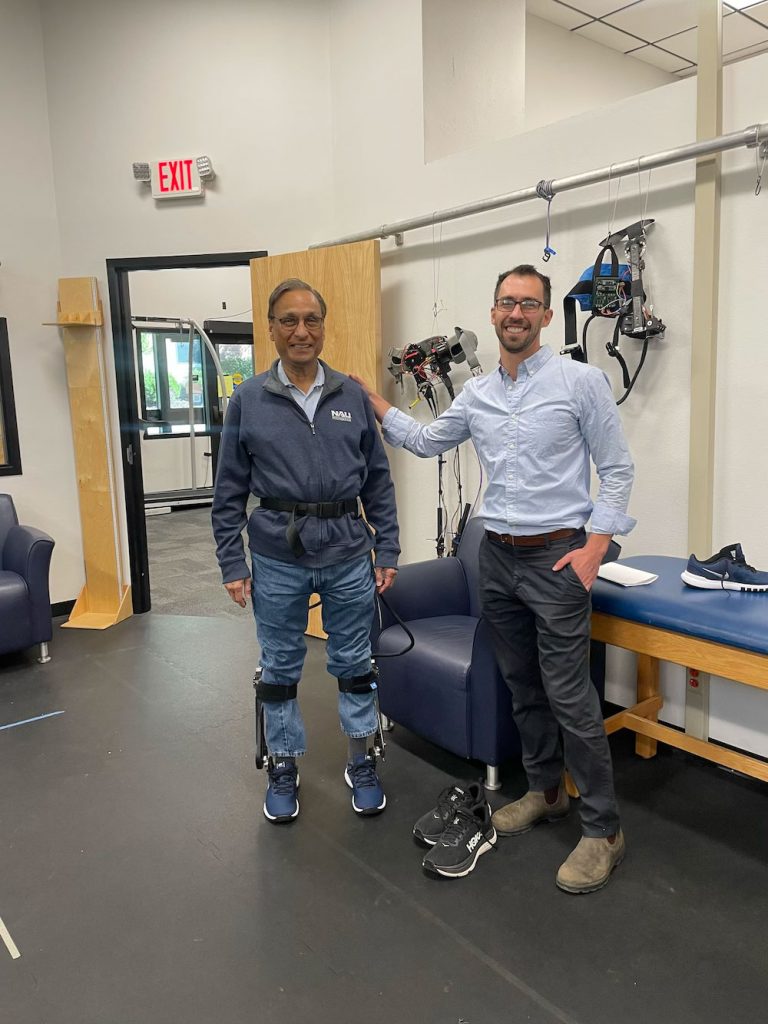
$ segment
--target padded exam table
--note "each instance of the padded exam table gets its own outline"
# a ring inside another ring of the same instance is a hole
[[[768,781],[768,762],[691,735],[656,721],[663,702],[659,688],[659,663],[664,660],[687,667],[689,685],[696,685],[702,673],[710,673],[768,691],[768,594],[691,588],[679,578],[687,563],[685,559],[665,556],[636,556],[621,560],[621,564],[658,575],[658,580],[646,585],[626,587],[597,578],[592,591],[592,639],[637,653],[637,704],[605,720],[608,734],[625,727],[637,733],[636,752],[647,759],[655,755],[658,740],[763,781]]]

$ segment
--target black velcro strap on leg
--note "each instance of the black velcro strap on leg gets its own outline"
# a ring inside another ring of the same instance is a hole
[[[339,691],[349,693],[362,694],[370,692],[376,689],[375,681],[376,679],[376,673],[372,670],[364,675],[353,677],[337,677]]]
[[[297,683],[287,685],[258,682],[254,687],[257,699],[266,703],[275,702],[280,702],[297,698]]]

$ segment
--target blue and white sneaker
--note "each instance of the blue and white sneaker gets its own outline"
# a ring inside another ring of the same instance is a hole
[[[682,580],[690,586],[706,589],[721,589],[750,592],[768,591],[768,572],[762,572],[747,564],[740,544],[736,543],[725,547],[706,560],[699,560],[691,553],[686,569],[681,575]]]
[[[297,796],[300,781],[296,763],[280,760],[273,762],[271,757],[268,762],[268,785],[263,810],[265,816],[270,822],[279,823],[295,819],[299,812],[299,804]]]
[[[366,755],[360,754],[354,757],[352,761],[347,763],[344,777],[347,784],[352,790],[352,807],[357,814],[369,816],[380,813],[386,807],[386,797],[376,771],[376,758],[371,754]]]

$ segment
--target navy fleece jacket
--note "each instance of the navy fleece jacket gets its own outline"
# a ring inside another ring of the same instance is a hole
[[[368,399],[359,385],[323,362],[325,381],[312,424],[276,374],[277,360],[268,371],[245,381],[235,390],[228,405],[221,441],[212,512],[212,524],[224,583],[249,577],[241,534],[246,522],[246,506],[249,495],[305,502],[334,501],[360,497],[367,521],[375,531],[374,537],[363,519],[350,514],[331,519],[304,516],[296,521],[306,553],[297,560],[285,538],[289,514],[256,507],[248,520],[249,549],[269,558],[313,568],[336,564],[375,549],[376,565],[395,568],[400,550],[394,490],[384,449]]]

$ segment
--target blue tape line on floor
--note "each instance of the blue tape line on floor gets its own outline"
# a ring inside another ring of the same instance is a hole
[[[58,711],[49,713],[32,718],[0,726],[0,731],[1,731],[23,725],[64,714],[64,711]]]

